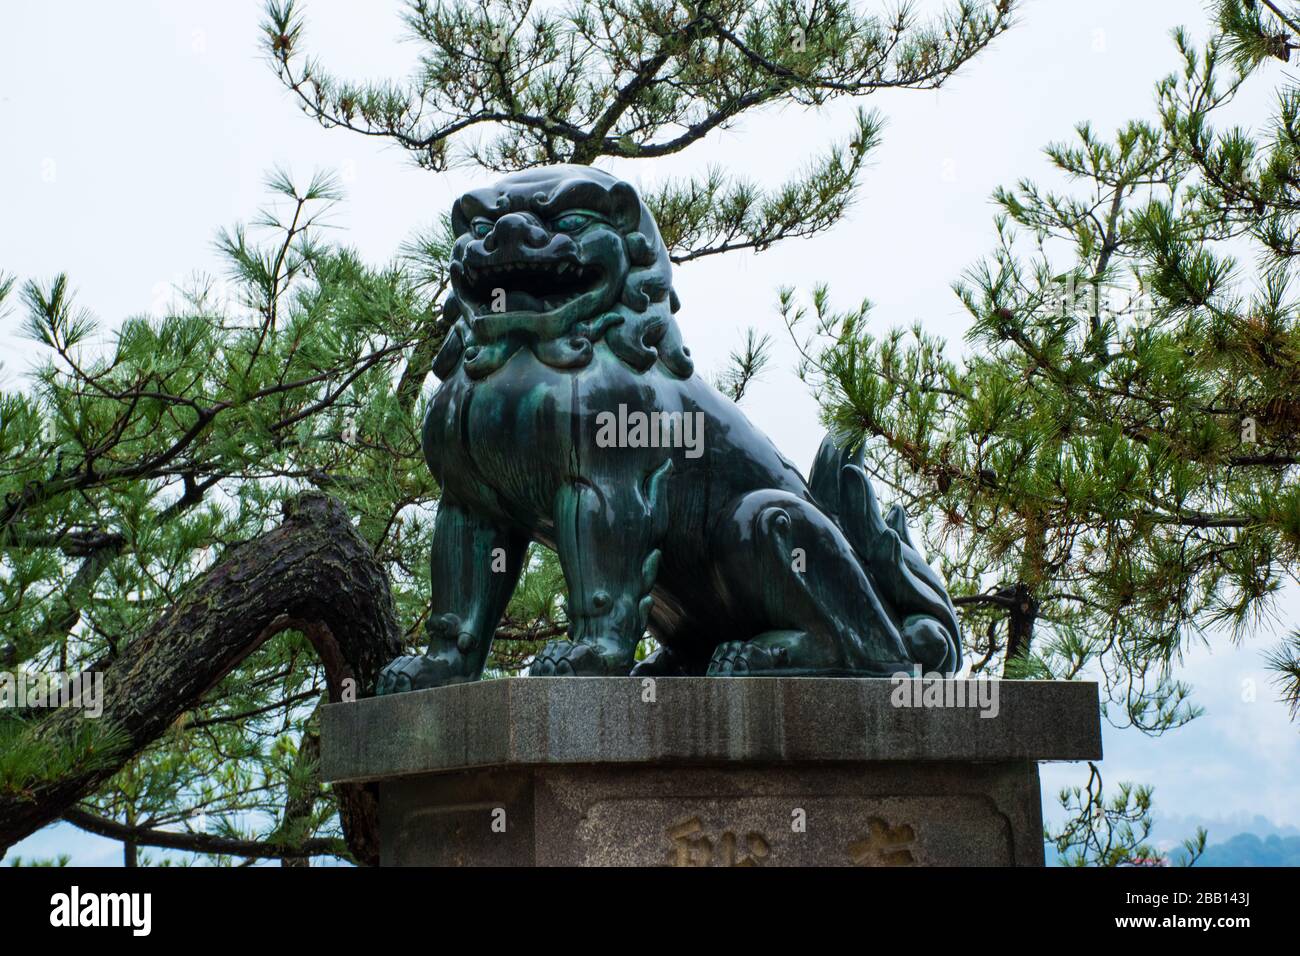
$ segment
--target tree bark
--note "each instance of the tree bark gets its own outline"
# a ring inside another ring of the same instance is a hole
[[[61,773],[0,788],[0,854],[18,840],[57,819],[199,703],[204,695],[269,638],[288,629],[307,635],[322,659],[331,702],[342,699],[346,681],[354,681],[356,697],[372,693],[379,669],[402,651],[387,578],[382,566],[352,526],[344,506],[334,499],[312,492],[287,505],[281,526],[236,548],[188,589],[184,597],[104,669],[103,715],[94,721],[72,707],[50,711],[19,738],[15,745],[60,755]],[[335,786],[343,830],[351,854],[362,864],[378,863],[377,801],[373,789],[355,785]]]
[[[1001,592],[1007,598],[1008,618],[1008,635],[1004,666],[1012,660],[1027,652],[1033,638],[1034,627],[1038,611],[1038,603],[1027,585],[1021,581]]]

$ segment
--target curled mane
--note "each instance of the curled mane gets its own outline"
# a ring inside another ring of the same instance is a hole
[[[528,173],[547,177],[527,199],[541,209],[556,203],[561,194],[577,188],[595,208],[639,211],[639,215],[611,216],[614,227],[622,237],[629,269],[612,306],[597,315],[579,317],[561,329],[538,329],[519,325],[503,328],[482,320],[452,293],[444,303],[444,318],[453,324],[432,368],[441,380],[448,377],[463,363],[468,376],[480,379],[499,368],[521,348],[527,348],[543,363],[554,368],[581,368],[591,363],[597,345],[604,341],[616,357],[637,372],[647,372],[657,361],[672,375],[685,379],[693,373],[693,363],[674,316],[681,304],[672,286],[672,263],[652,215],[632,186],[592,167],[560,166]],[[469,212],[465,207],[500,210],[520,205],[521,196],[506,187],[519,177],[511,177],[491,189],[474,191],[456,202],[451,217],[457,236],[468,230]]]

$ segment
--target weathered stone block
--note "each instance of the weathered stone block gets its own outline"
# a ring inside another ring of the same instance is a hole
[[[489,681],[333,705],[324,710],[322,772],[329,781],[377,781],[380,787],[383,862],[390,865],[1042,865],[1043,859],[1038,760],[1098,759],[1102,753],[1096,684],[997,681],[996,710],[971,682],[944,682],[950,704],[956,689],[977,706],[915,706],[926,699],[909,691],[927,686],[873,679],[721,678],[636,679],[565,677]]]

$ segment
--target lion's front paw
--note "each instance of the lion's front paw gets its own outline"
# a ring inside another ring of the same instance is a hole
[[[400,693],[461,682],[467,679],[443,658],[432,658],[426,655],[412,655],[395,658],[381,670],[376,685],[376,696]]]
[[[529,676],[621,676],[627,673],[627,667],[620,668],[616,662],[601,652],[599,648],[590,644],[563,640],[556,640],[547,643],[536,656],[529,669]]]
[[[734,641],[721,643],[715,648],[707,670],[707,676],[746,676],[757,673],[781,669],[787,665],[787,653],[785,647],[767,647],[754,642]]]

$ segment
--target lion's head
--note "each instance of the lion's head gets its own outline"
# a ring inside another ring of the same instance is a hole
[[[631,186],[600,170],[585,166],[562,165],[528,170],[508,176],[491,187],[468,192],[454,203],[451,218],[455,241],[449,270],[453,293],[446,307],[454,325],[433,368],[444,379],[463,361],[467,375],[479,379],[500,367],[518,348],[527,347],[545,364],[562,368],[582,367],[591,361],[594,343],[603,339],[621,360],[643,372],[657,361],[675,375],[689,377],[693,366],[672,316],[679,304],[671,285],[671,262],[652,215]]]

